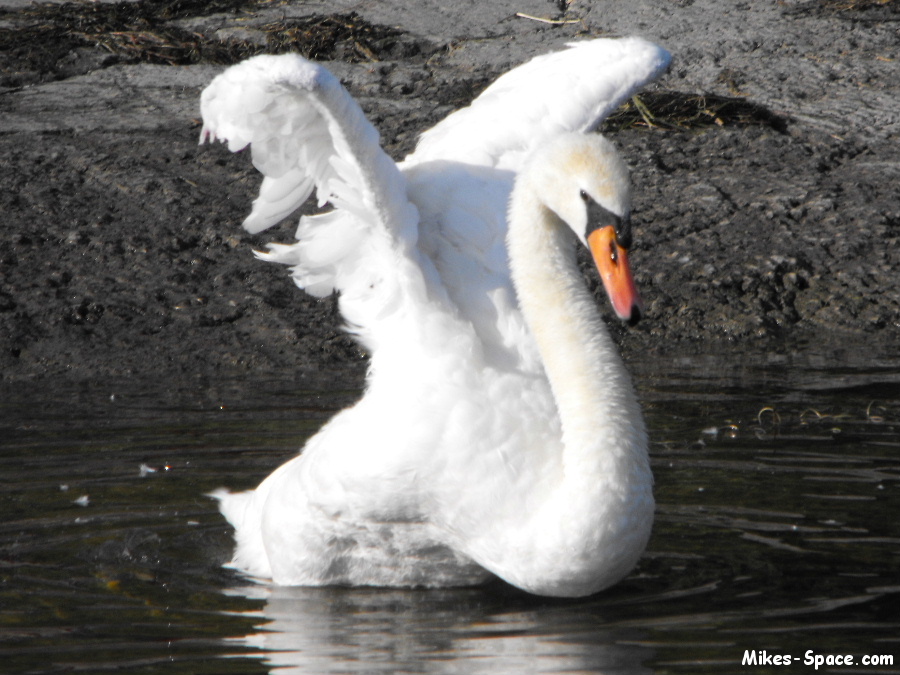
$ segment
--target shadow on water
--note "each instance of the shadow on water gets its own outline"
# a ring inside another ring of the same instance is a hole
[[[332,414],[356,398],[355,384],[307,386],[293,382],[204,381],[181,389],[162,383],[108,383],[57,388],[6,385],[0,392],[0,656],[6,673],[92,672],[245,673],[547,672],[656,673],[785,672],[772,655],[795,657],[789,672],[812,672],[805,655],[853,654],[854,666],[832,666],[831,672],[900,673],[900,662],[863,666],[863,656],[900,657],[900,366],[900,360],[867,357],[865,365],[826,354],[739,361],[719,355],[652,359],[633,366],[651,431],[658,513],[649,549],[634,572],[618,586],[591,598],[563,601],[529,597],[498,582],[482,588],[438,591],[362,589],[283,589],[249,585],[219,565],[230,555],[230,533],[204,493],[222,485],[250,488],[287,457]]]

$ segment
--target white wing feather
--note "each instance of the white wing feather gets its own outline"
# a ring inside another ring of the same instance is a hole
[[[643,86],[659,77],[669,65],[671,57],[666,50],[641,38],[631,37],[620,39],[601,39],[571,44],[565,50],[537,57],[505,74],[490,86],[468,107],[453,113],[422,136],[416,150],[407,160],[414,163],[438,159],[515,169],[527,151],[553,135],[565,132],[585,132],[595,130],[603,119]]]
[[[359,279],[359,269],[367,269],[377,276],[378,256],[384,257],[386,245],[395,255],[409,253],[415,245],[418,214],[406,195],[406,181],[394,162],[381,150],[378,133],[337,79],[324,68],[297,55],[259,56],[223,71],[204,91],[200,100],[204,124],[200,140],[223,140],[234,153],[250,146],[254,165],[264,176],[260,192],[243,226],[254,234],[276,224],[296,211],[316,188],[319,204],[332,203],[334,212],[301,218],[296,245],[273,246],[259,257],[291,265],[295,281],[312,294],[322,296],[346,287],[349,278]]]

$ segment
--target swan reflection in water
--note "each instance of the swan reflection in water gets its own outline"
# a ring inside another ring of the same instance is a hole
[[[274,673],[389,673],[406,672],[491,673],[588,672],[627,675],[644,675],[653,671],[643,665],[652,655],[652,649],[640,645],[642,631],[630,628],[605,628],[597,610],[588,601],[576,603],[535,600],[510,589],[495,588],[412,590],[385,589],[285,587],[261,585],[233,588],[228,594],[266,601],[263,609],[248,615],[259,618],[258,632],[233,641],[250,649],[248,656],[260,656]]]

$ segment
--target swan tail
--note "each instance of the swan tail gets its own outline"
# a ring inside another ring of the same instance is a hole
[[[527,149],[554,135],[567,132],[586,132],[596,130],[604,118],[642,87],[660,77],[669,66],[671,55],[664,49],[637,36],[619,39],[599,39],[569,44],[567,49],[537,57],[501,76],[468,107],[453,113],[422,136],[416,150],[407,160],[415,163],[438,159],[457,159],[483,165],[517,168]]]
[[[259,578],[271,578],[272,574],[270,562],[263,543],[261,521],[261,513],[258,507],[258,497],[256,491],[233,493],[225,489],[219,489],[207,495],[219,501],[219,511],[233,527],[236,544],[232,560],[225,566],[239,570],[251,576]]]
[[[340,82],[324,68],[294,54],[257,56],[224,71],[202,92],[201,109],[204,122],[200,141],[223,140],[234,153],[249,146],[254,166],[264,175],[260,192],[243,227],[256,234],[292,215],[315,190],[320,208],[330,204],[332,211],[319,216],[303,216],[297,231],[298,243],[288,246],[274,245],[259,257],[291,265],[296,283],[317,297],[352,289],[358,284],[370,284],[373,265],[384,276],[392,257],[410,255],[416,244],[419,214],[408,198],[406,181],[394,162],[382,151],[378,133]],[[358,272],[365,267],[370,275]]]

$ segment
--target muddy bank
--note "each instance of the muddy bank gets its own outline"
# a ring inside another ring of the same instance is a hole
[[[146,1],[104,9],[66,4],[50,9],[4,4],[1,40],[17,42],[0,57],[0,196],[4,225],[0,246],[0,371],[5,381],[58,376],[86,378],[127,375],[188,377],[232,372],[362,372],[365,356],[341,332],[334,301],[309,299],[292,285],[283,269],[254,260],[252,248],[292,237],[291,223],[253,238],[239,227],[259,184],[247,157],[197,145],[199,91],[226,62],[260,50],[307,49],[330,64],[379,128],[387,151],[399,159],[413,147],[417,134],[472,97],[507,68],[577,38],[637,33],[665,45],[676,57],[670,73],[647,96],[653,116],[611,119],[606,130],[633,168],[635,242],[633,265],[648,311],[637,328],[614,327],[625,353],[727,350],[734,354],[858,344],[872,350],[892,350],[900,334],[899,246],[900,113],[897,24],[900,2],[786,2],[766,7],[734,2],[572,2],[420,3],[415,12],[397,2],[157,4]],[[568,23],[550,24],[516,16],[517,12]],[[55,49],[28,48],[51,36]]]

